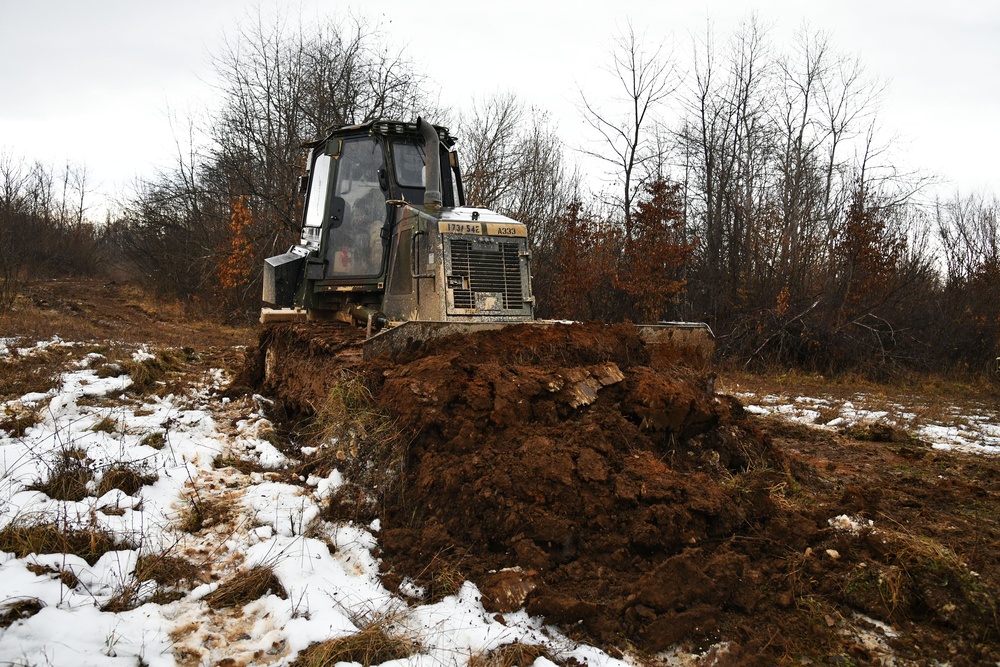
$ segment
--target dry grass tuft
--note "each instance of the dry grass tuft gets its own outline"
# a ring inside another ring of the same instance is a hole
[[[287,593],[271,568],[266,566],[256,566],[245,572],[238,573],[229,580],[220,585],[214,592],[205,597],[205,601],[213,610],[228,607],[242,606],[258,599],[271,592],[284,600],[288,598]]]
[[[37,340],[48,339],[56,334],[67,340],[89,340],[100,337],[102,331],[91,319],[67,310],[38,306],[29,299],[18,299],[15,309],[0,312],[0,331],[16,331],[27,339]]]
[[[0,360],[0,399],[7,399],[16,398],[32,392],[44,393],[53,387],[55,383],[53,378],[61,371],[65,361],[65,355],[46,349],[37,351],[27,356],[15,356],[11,358]]]
[[[98,366],[95,371],[98,378],[105,378],[118,377],[126,374],[124,367],[118,363],[105,363]]]
[[[79,501],[88,496],[90,492],[88,486],[94,477],[94,472],[91,467],[92,462],[83,450],[72,447],[67,447],[56,452],[56,459],[51,468],[47,480],[38,480],[27,488],[43,492],[54,500]]]
[[[157,431],[148,434],[141,440],[140,444],[149,446],[157,450],[161,450],[166,444],[166,438],[163,432]]]
[[[907,442],[912,439],[906,432],[890,424],[878,422],[853,425],[845,430],[845,434],[857,440],[867,441],[880,443],[897,442]]]
[[[113,434],[118,432],[118,424],[116,420],[109,416],[106,416],[100,420],[91,427],[91,431]]]
[[[228,521],[232,516],[235,509],[235,501],[230,496],[213,496],[202,498],[196,494],[189,496],[187,509],[182,515],[179,528],[185,532],[195,533]]]
[[[468,667],[530,667],[539,657],[543,657],[557,664],[565,664],[555,659],[545,647],[534,645],[528,645],[516,642],[511,644],[503,645],[484,654],[473,655],[468,662]]]
[[[340,662],[359,663],[364,667],[368,667],[389,661],[405,659],[419,652],[420,648],[419,644],[411,639],[392,632],[393,621],[387,618],[369,624],[356,634],[311,645],[301,652],[290,667],[332,667]]]
[[[133,576],[129,582],[125,584],[101,607],[102,611],[116,613],[131,610],[145,603],[166,604],[183,598],[194,585],[201,582],[199,575],[202,569],[191,562],[166,552],[159,554],[148,554],[139,557]],[[158,587],[152,594],[140,598],[142,583],[147,581],[155,581]]]
[[[0,420],[0,430],[6,430],[12,437],[19,438],[23,436],[28,428],[40,422],[41,418],[36,410],[29,409],[16,402],[4,408],[4,415]]]
[[[843,590],[845,600],[856,608],[894,623],[902,620],[930,616],[943,625],[957,627],[982,626],[990,629],[994,636],[1000,632],[1000,610],[994,594],[979,576],[971,572],[958,555],[936,540],[902,531],[881,529],[864,534],[865,541],[876,557],[874,567],[859,568],[846,583]]]
[[[331,494],[322,510],[322,518],[327,521],[334,522],[354,522],[368,524],[378,516],[378,508],[364,488],[351,481],[347,481],[339,487]]]
[[[51,523],[32,524],[23,522],[15,522],[0,530],[0,551],[12,552],[20,559],[32,554],[75,554],[92,566],[105,553],[119,549],[129,549],[135,546],[128,544],[116,544],[113,533],[97,528],[76,528],[61,526]]]
[[[137,562],[134,575],[139,582],[152,580],[162,584],[174,586],[191,586],[200,581],[201,567],[185,559],[165,553],[159,554],[148,554],[140,556]]]
[[[137,394],[145,394],[150,392],[158,382],[162,382],[169,372],[180,370],[185,362],[190,361],[194,351],[189,348],[180,349],[169,348],[157,351],[154,357],[140,361],[128,360],[123,363],[124,368],[132,380],[129,392]]]
[[[61,581],[63,585],[72,590],[81,584],[78,578],[70,569],[62,569],[36,563],[29,563],[25,567],[33,573],[39,576],[50,576],[57,577]]]
[[[39,599],[29,597],[5,601],[0,607],[0,628],[6,628],[18,621],[29,618],[40,612],[47,605]]]
[[[139,492],[142,486],[156,483],[158,475],[144,472],[134,463],[119,463],[106,470],[98,486],[98,496],[102,496],[115,488],[120,490],[127,495],[132,496]]]
[[[433,573],[426,587],[426,601],[432,604],[440,601],[447,597],[457,594],[461,588],[467,577],[457,563],[435,556],[434,560],[439,560],[439,566],[431,566]]]
[[[233,468],[244,474],[273,472],[271,469],[264,466],[258,461],[248,459],[244,459],[236,456],[228,455],[229,456],[218,455],[213,460],[213,468],[218,469],[229,467]]]
[[[377,495],[384,497],[397,488],[406,458],[408,444],[395,420],[377,408],[370,390],[358,375],[352,375],[335,384],[325,403],[317,412],[314,419],[312,437],[319,443],[336,443],[322,449],[326,462],[318,462],[313,473],[323,474],[337,468],[344,470],[352,481],[366,488],[373,489]]]

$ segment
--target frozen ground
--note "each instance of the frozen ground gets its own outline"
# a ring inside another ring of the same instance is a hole
[[[267,403],[257,396],[231,402],[216,396],[223,374],[211,370],[186,395],[138,396],[128,392],[129,376],[95,371],[109,366],[102,354],[93,353],[71,360],[47,392],[35,392],[0,405],[0,415],[31,415],[36,422],[19,435],[0,429],[0,530],[51,524],[63,531],[113,535],[117,546],[92,563],[69,553],[0,553],[0,613],[10,621],[0,632],[0,665],[47,665],[73,667],[96,665],[194,665],[289,664],[308,644],[351,634],[373,624],[413,641],[418,648],[405,665],[464,665],[470,657],[513,642],[547,647],[551,655],[597,666],[624,665],[595,648],[577,644],[523,613],[486,614],[473,584],[434,604],[419,604],[386,591],[377,577],[378,563],[371,553],[378,540],[378,525],[332,524],[317,518],[323,498],[340,484],[339,473],[290,485],[279,471],[289,462],[265,437],[272,429],[259,409]],[[240,607],[213,609],[205,600],[223,584],[244,575],[257,564],[271,567],[288,595],[269,594]],[[180,557],[198,566],[198,580],[186,586],[178,582],[140,581],[135,568],[142,557]],[[58,500],[30,487],[42,486],[68,464],[93,471],[82,500]],[[101,493],[103,477],[124,466],[155,480],[130,495],[117,488]],[[224,520],[192,533],[183,529],[195,508],[227,507]],[[71,349],[73,344],[55,340],[15,350],[21,358],[52,347]],[[257,470],[244,473],[219,461],[250,461]],[[138,362],[153,357],[146,349],[135,349],[132,358]],[[33,614],[15,611],[26,601],[36,606]],[[12,354],[5,340],[0,355]]]
[[[886,424],[928,443],[936,449],[965,451],[970,453],[994,455],[1000,453],[1000,412],[994,407],[983,403],[966,401],[949,404],[938,399],[934,403],[917,398],[905,405],[878,395],[859,392],[848,398],[839,398],[828,395],[805,396],[792,394],[764,394],[742,391],[737,388],[735,394],[751,414],[776,416],[791,421],[827,429],[847,429],[875,424]]]
[[[289,665],[309,644],[354,634],[373,626],[411,641],[414,653],[393,665],[466,665],[471,658],[514,643],[543,646],[553,658],[598,667],[623,667],[628,663],[574,641],[522,611],[500,615],[485,612],[475,586],[467,581],[456,594],[432,604],[421,602],[421,591],[411,585],[408,598],[390,592],[380,584],[375,554],[380,526],[325,522],[320,516],[324,499],[342,483],[339,474],[295,480],[288,477],[289,460],[271,442],[266,400],[252,395],[231,401],[217,397],[224,373],[210,369],[191,379],[187,390],[162,396],[131,393],[129,375],[108,371],[115,363],[83,345],[52,339],[31,346],[0,339],[0,359],[61,352],[67,359],[50,387],[0,404],[0,419],[27,416],[24,429],[0,429],[0,530],[49,524],[65,532],[113,536],[117,546],[90,562],[70,553],[0,553],[0,665]],[[863,393],[849,398],[765,395],[738,393],[748,410],[833,430],[871,423],[888,423],[938,447],[992,455],[1000,451],[998,413],[986,405],[957,407],[900,405]],[[286,595],[271,592],[245,604],[216,608],[208,602],[218,589],[247,575],[257,565],[272,568]],[[68,465],[81,466],[92,472],[81,499],[58,499],[39,489]],[[176,558],[196,566],[193,581],[158,581],[140,576],[136,566],[151,558]],[[854,626],[876,628],[858,640],[893,665],[885,639],[895,631],[863,616]],[[658,656],[663,665],[709,664],[728,647],[725,641],[700,654],[678,650]],[[133,493],[102,483],[122,467],[142,474],[145,483]],[[136,346],[124,355],[138,364],[153,358],[155,351]],[[208,515],[214,507],[216,519],[191,528],[192,511]],[[830,525],[845,532],[855,529],[851,517],[836,517]],[[553,667],[548,658],[540,657],[536,667]]]

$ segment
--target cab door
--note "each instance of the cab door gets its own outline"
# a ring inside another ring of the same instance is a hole
[[[386,194],[382,187],[385,164],[380,142],[368,137],[343,139],[332,191],[333,201],[343,200],[343,214],[338,221],[333,221],[328,229],[325,254],[327,279],[353,279],[376,278],[382,274],[384,269],[386,245],[383,239],[387,213]]]

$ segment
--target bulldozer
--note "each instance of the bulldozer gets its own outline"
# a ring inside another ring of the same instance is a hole
[[[308,144],[307,173],[299,181],[305,197],[300,240],[285,253],[265,259],[261,324],[342,320],[365,328],[364,359],[417,348],[433,338],[512,326],[556,326],[566,323],[536,320],[527,225],[490,210],[466,205],[456,144],[448,129],[417,118],[416,122],[376,121],[332,130],[326,137]],[[664,322],[639,326],[643,340],[661,362],[682,361],[704,367],[714,349],[714,338],[704,323]]]

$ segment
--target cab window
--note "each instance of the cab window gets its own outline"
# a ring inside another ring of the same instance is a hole
[[[421,188],[425,187],[424,177],[425,151],[424,144],[413,141],[394,141],[392,145],[393,161],[395,169],[396,181],[402,187],[414,187]]]
[[[382,232],[386,219],[386,197],[379,184],[378,171],[385,166],[378,142],[368,138],[344,139],[337,167],[334,193],[345,201],[344,222],[330,230],[327,254],[329,271],[335,276],[376,276],[382,272],[384,249]]]
[[[331,166],[331,156],[321,153],[316,159],[312,168],[312,178],[308,193],[306,208],[305,225],[312,227],[322,227],[327,200],[329,178]]]

